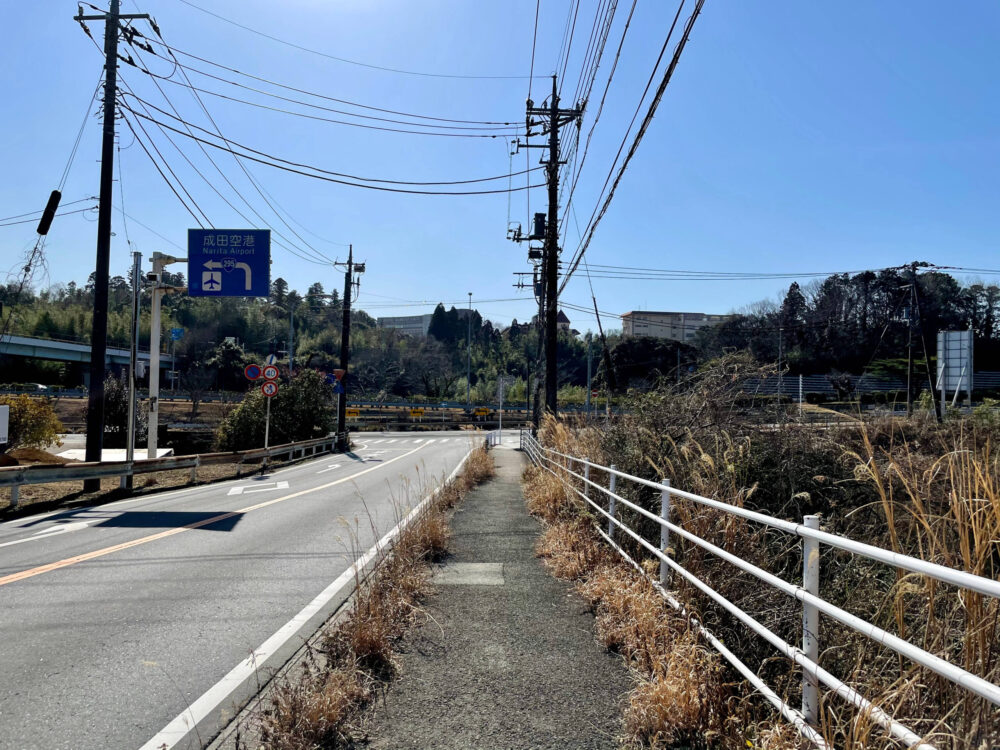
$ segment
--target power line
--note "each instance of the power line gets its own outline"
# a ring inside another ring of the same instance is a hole
[[[590,220],[586,238],[575,253],[573,261],[560,287],[560,292],[564,289],[586,251],[597,227],[607,210],[614,195],[616,189],[648,128],[651,123],[663,94],[673,75],[694,24],[704,4],[704,0],[696,0],[695,7],[685,26],[680,40],[640,127],[598,213],[596,208]],[[672,26],[668,41],[675,26]]]
[[[277,96],[272,93],[249,87],[226,78],[209,73],[198,68],[180,63],[173,55],[178,54],[250,79],[286,90],[320,99],[367,110],[417,119],[423,119],[432,121],[465,125],[485,125],[519,127],[519,123],[506,121],[470,120],[425,115],[368,105],[319,93],[287,84],[282,83],[237,69],[182,50],[160,39],[146,38],[150,41],[165,48],[171,53],[172,61],[174,65],[216,80],[270,96]],[[159,58],[157,53],[143,47]],[[443,125],[437,127],[448,127]]]
[[[436,78],[482,80],[524,79],[524,76],[514,75],[480,75],[436,73],[395,68],[371,64],[332,55],[291,42],[255,29],[196,5],[188,0],[177,0],[180,2],[213,17],[249,32],[286,46],[302,51],[339,62],[375,70],[407,75]]]
[[[56,217],[81,213],[97,209],[96,205],[70,211],[65,211],[53,214]],[[0,227],[12,226],[17,225],[34,223],[39,220],[36,218],[23,219],[23,220],[0,223]]]
[[[44,210],[40,209],[6,217],[0,218],[0,222],[5,222],[25,217],[34,216],[43,212]],[[87,201],[97,200],[96,196],[90,196],[88,197],[68,202],[62,202],[60,205],[64,207]],[[24,224],[37,219],[37,216],[36,219],[30,219]]]
[[[296,174],[320,180],[348,186],[380,191],[422,195],[474,195],[501,194],[543,186],[542,184],[532,185],[521,188],[468,191],[425,191],[394,188],[352,182],[327,176],[330,172],[308,165],[300,164],[268,155],[226,139],[231,143],[254,154],[260,154],[281,163],[277,163],[245,153],[238,153],[230,148],[195,136],[161,122],[123,104],[124,109],[141,118],[149,120],[172,131],[217,149],[229,152],[235,156]],[[185,122],[187,125],[206,132],[205,129]],[[303,169],[309,169],[321,174],[303,171]],[[283,166],[289,164],[294,166]],[[298,169],[292,167],[303,167]]]

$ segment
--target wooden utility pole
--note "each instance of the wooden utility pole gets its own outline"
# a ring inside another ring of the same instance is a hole
[[[120,14],[120,0],[111,0],[108,14],[78,15],[73,18],[79,22],[92,20],[105,22],[104,50],[106,59],[103,110],[103,128],[94,296],[88,405],[86,421],[86,462],[100,461],[102,456],[105,409],[105,391],[104,387],[107,331],[108,323],[109,267],[110,258],[115,130],[119,20],[149,18],[148,14]],[[84,482],[84,491],[97,491],[100,487],[100,479],[91,479]]]

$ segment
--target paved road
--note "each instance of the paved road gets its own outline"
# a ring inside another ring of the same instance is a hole
[[[416,503],[427,486],[453,470],[473,444],[469,433],[367,433],[357,437],[354,454],[323,456],[268,475],[0,523],[0,748],[139,748],[297,615],[399,519],[398,504]],[[335,600],[320,608],[262,668],[280,665],[338,604]],[[232,704],[230,697],[177,746],[196,747],[209,739]]]

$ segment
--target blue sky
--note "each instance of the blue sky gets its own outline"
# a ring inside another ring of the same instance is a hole
[[[944,265],[993,268],[1000,223],[998,104],[1000,5],[984,0],[942,6],[931,2],[821,3],[708,0],[666,95],[587,253],[591,263],[672,269],[774,273],[861,270],[924,260]],[[152,13],[167,42],[184,51],[302,89],[375,106],[443,118],[522,121],[535,9],[533,0],[500,2],[375,0],[192,0],[204,8],[303,46],[375,65],[428,72],[522,78],[470,79],[402,75],[333,61],[260,38],[175,0],[123,0],[123,11]],[[321,254],[343,260],[348,242],[367,266],[359,305],[377,316],[426,312],[423,301],[510,300],[474,303],[485,316],[502,323],[530,318],[536,308],[529,291],[512,289],[515,271],[527,271],[526,248],[506,241],[507,196],[432,197],[383,193],[324,183],[250,164],[262,187],[294,218],[296,230]],[[76,2],[48,0],[9,7],[0,35],[5,61],[0,74],[7,115],[0,123],[4,157],[0,217],[41,208],[61,174],[101,71],[102,56],[73,20]],[[512,165],[504,140],[412,136],[303,120],[206,97],[205,103],[227,137],[281,157],[351,174],[414,181],[458,180],[507,174]],[[581,226],[591,212],[677,7],[675,3],[640,0],[574,199]],[[666,309],[722,313],[783,291],[789,281],[668,281],[593,279],[601,310]],[[123,125],[116,204],[169,240],[183,246],[187,228],[195,225]],[[57,217],[47,247],[47,273],[38,283],[82,282],[93,268],[96,222],[88,213]],[[152,136],[186,188],[217,227],[246,226],[160,134]],[[100,123],[90,116],[64,194],[64,203],[97,194]],[[535,74],[549,75],[555,67],[571,0],[541,0]],[[111,272],[125,273],[129,239],[146,258],[155,250],[182,253],[163,239],[116,212]],[[340,288],[343,275],[275,247],[271,272],[301,291],[314,281]],[[575,85],[598,0],[581,0],[566,86]],[[32,223],[0,228],[1,269],[13,268],[35,235]],[[220,167],[268,222],[286,233],[230,156],[211,151]],[[583,128],[588,131],[630,3],[621,0]],[[238,200],[194,143],[171,135],[192,162],[235,204]],[[188,121],[209,127],[195,100],[181,85],[163,83],[167,95]],[[164,106],[150,78],[124,65],[123,78],[140,96]],[[587,276],[580,272],[570,281],[565,299],[589,306]],[[511,198],[511,220],[528,222],[526,194],[518,191]],[[562,240],[568,257],[580,242],[572,220]],[[208,88],[236,95],[250,94],[196,76]],[[543,210],[544,190],[533,190],[529,211]],[[581,331],[594,326],[585,316],[570,314]],[[154,59],[151,69],[169,76],[173,67]],[[538,102],[550,84],[542,78],[534,85]],[[512,168],[525,169],[524,150]]]

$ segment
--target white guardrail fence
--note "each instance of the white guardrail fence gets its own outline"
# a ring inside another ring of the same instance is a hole
[[[596,529],[605,541],[644,576],[643,568],[614,540],[618,529],[660,560],[659,579],[650,581],[673,608],[686,613],[683,606],[667,589],[671,572],[678,574],[802,669],[802,710],[792,707],[772,690],[756,674],[700,623],[694,622],[699,631],[719,653],[799,730],[800,734],[821,749],[829,747],[818,731],[820,684],[858,709],[911,749],[936,750],[857,691],[819,665],[818,624],[821,613],[894,650],[902,656],[1000,707],[1000,687],[904,640],[821,598],[819,590],[820,546],[825,545],[995,598],[1000,598],[1000,582],[897,553],[819,530],[819,516],[805,516],[802,523],[791,522],[673,488],[667,479],[658,483],[618,471],[614,465],[608,467],[546,448],[528,433],[521,431],[520,447],[535,465],[545,469],[607,521],[607,530]],[[796,536],[802,539],[803,566],[802,585],[792,584],[708,542],[672,522],[670,508],[675,496]],[[790,644],[677,563],[667,553],[671,534],[675,534],[802,603],[803,634],[801,646]],[[616,493],[618,480],[654,488],[660,493],[660,515],[651,512]],[[648,541],[618,518],[615,506],[623,506],[660,525],[659,545]],[[608,476],[607,488],[590,480],[592,469]],[[599,503],[590,497],[593,491],[606,502]]]
[[[336,433],[325,437],[264,448],[241,451],[199,454],[183,456],[116,462],[87,462],[0,468],[0,487],[10,487],[10,509],[18,507],[19,486],[26,485],[82,480],[120,476],[124,487],[127,479],[135,475],[162,471],[190,469],[190,482],[197,482],[197,470],[204,466],[230,463],[238,465],[237,475],[241,474],[240,467],[246,462],[266,461],[276,457],[286,456],[290,460],[333,450],[338,441]]]

